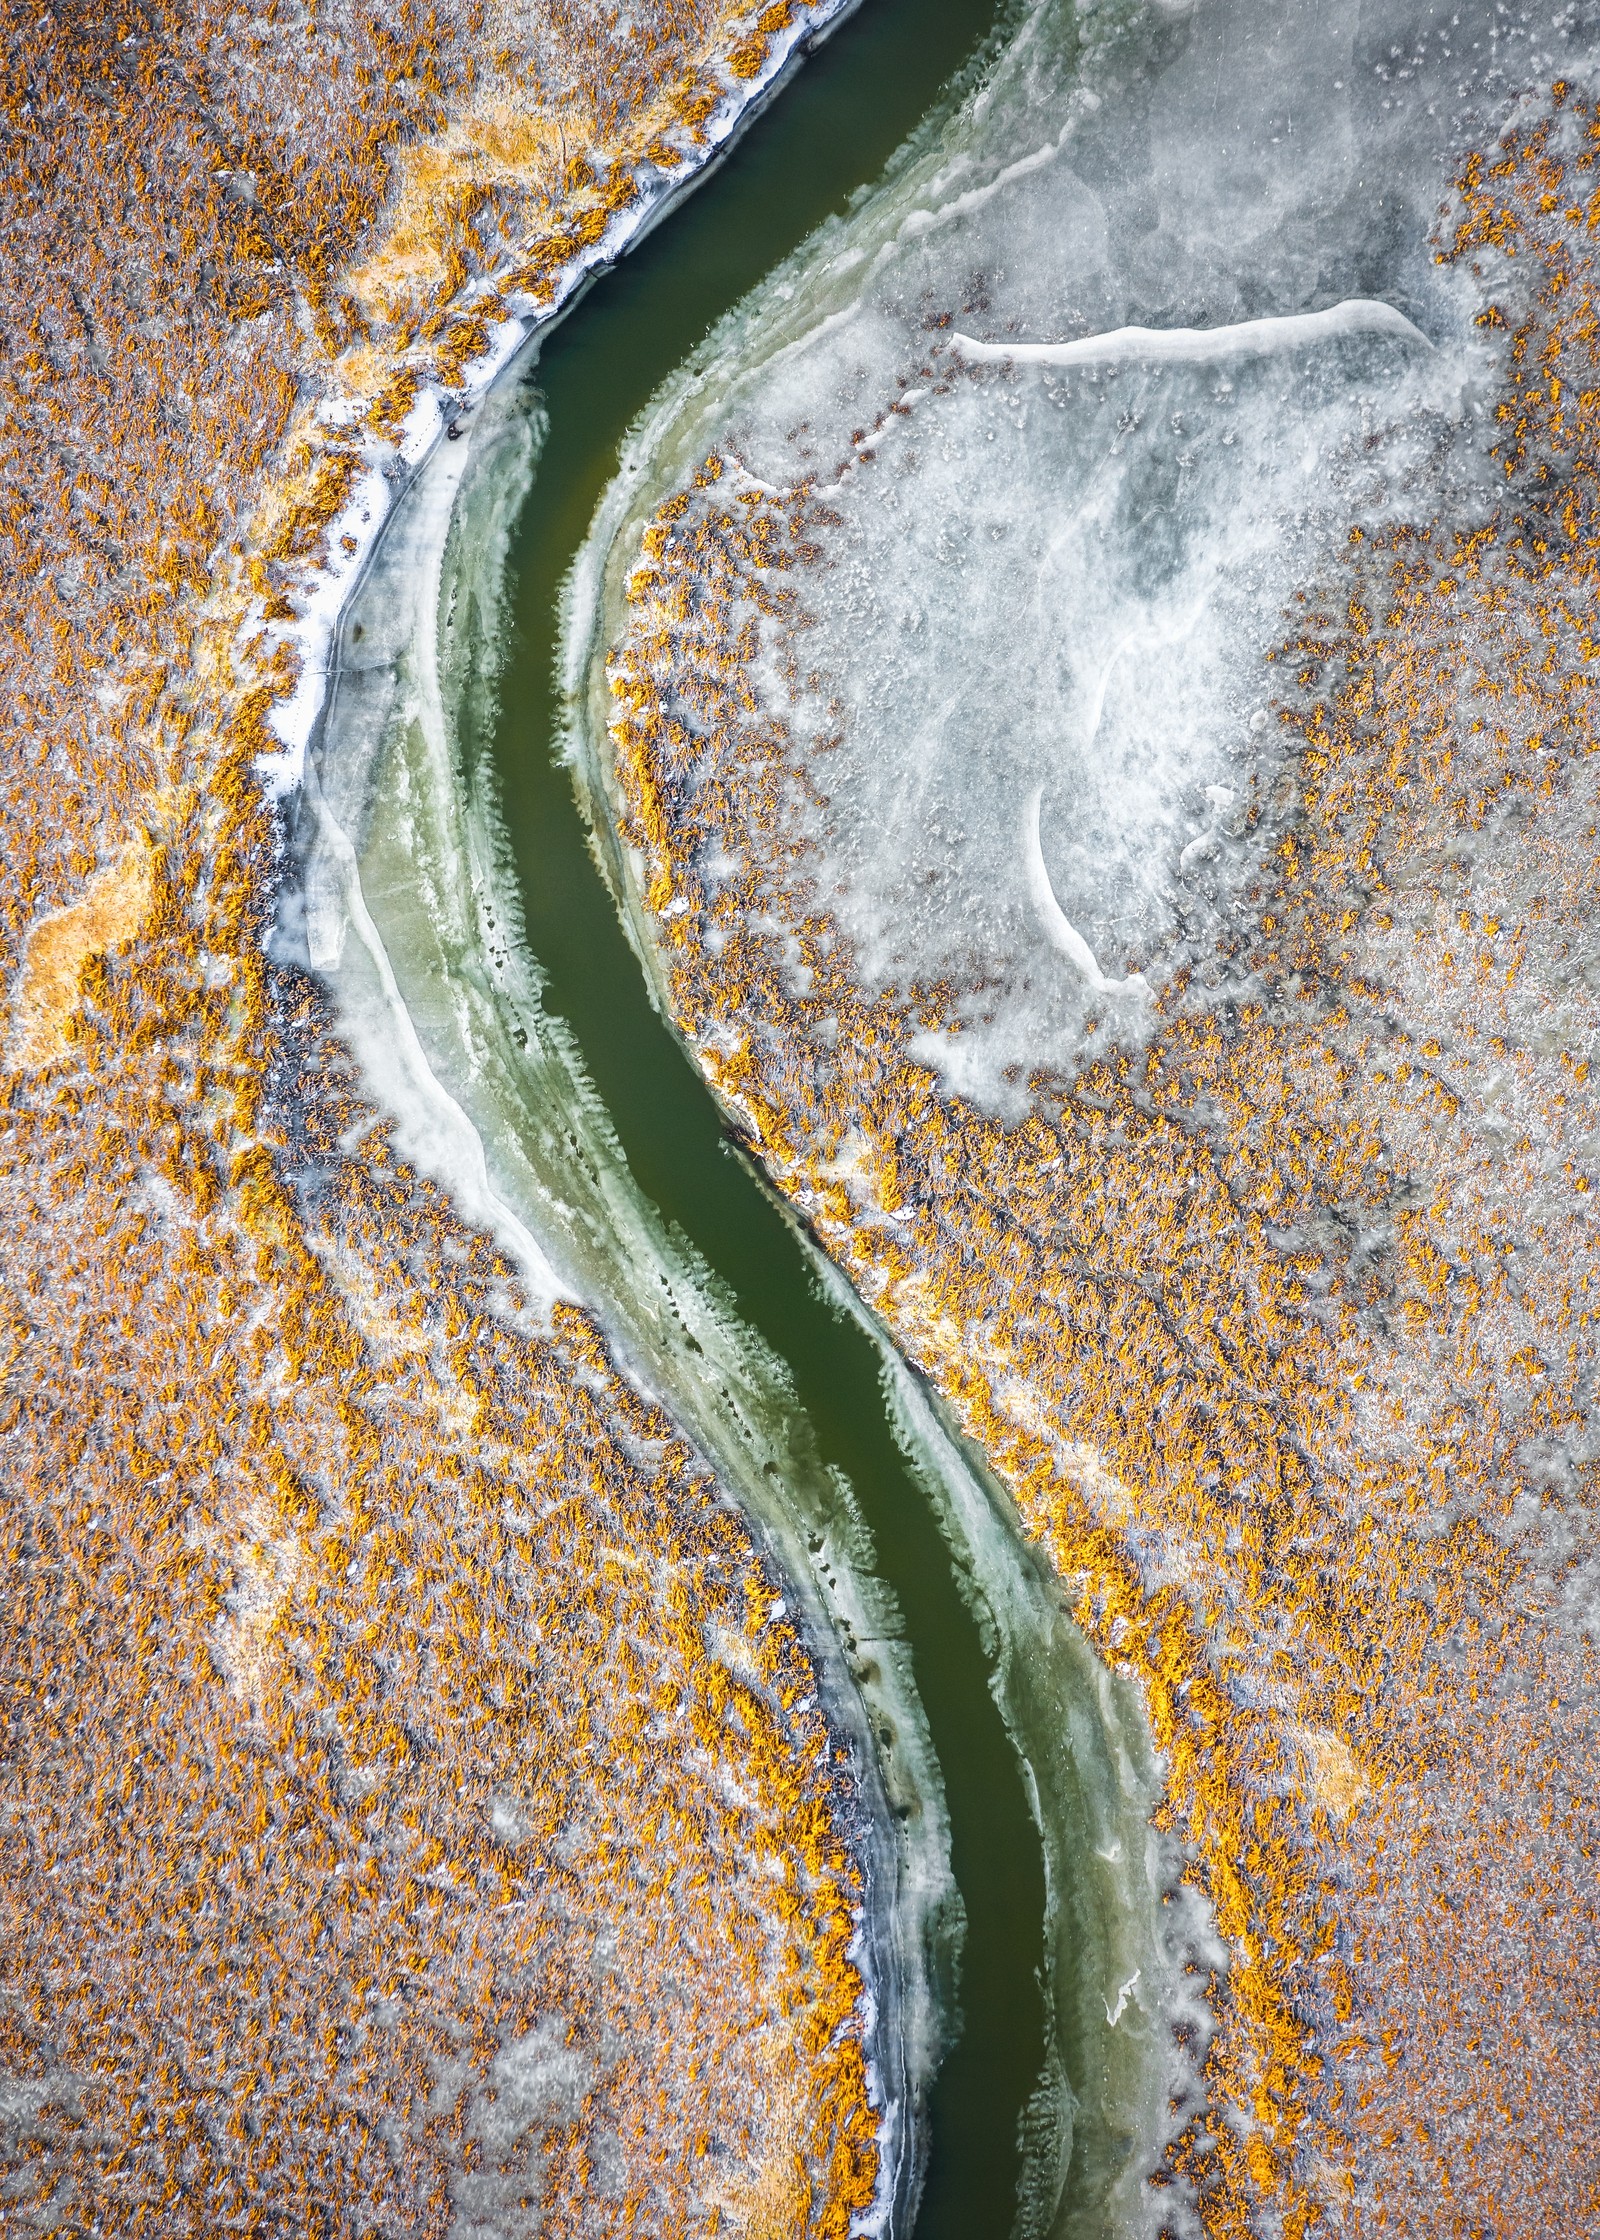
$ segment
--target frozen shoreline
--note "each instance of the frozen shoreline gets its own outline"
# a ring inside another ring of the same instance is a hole
[[[1182,1845],[1150,1825],[1164,1779],[1138,1689],[1106,1669],[1068,1614],[1063,1588],[1040,1549],[1028,1543],[1011,1497],[960,1438],[927,1381],[905,1362],[888,1329],[808,1233],[804,1207],[781,1202],[824,1288],[878,1347],[895,1433],[921,1479],[993,1658],[992,1689],[1023,1770],[1046,1867],[1045,1968],[1049,2020],[1045,2063],[1023,2118],[1025,2162],[1019,2233],[1038,2240],[1107,2231],[1152,2234],[1180,2206],[1181,2186],[1154,2191],[1146,2183],[1178,2128],[1171,2110],[1193,2092],[1214,2022],[1202,1985],[1229,1965],[1208,1904],[1184,1878]],[[568,755],[615,903],[663,1018],[673,1017],[663,958],[622,826],[609,728],[615,712],[605,673],[606,652],[624,634],[624,586],[657,503],[685,485],[748,404],[755,381],[739,355],[757,321],[774,364],[799,351],[811,317],[819,334],[840,332],[855,314],[838,297],[880,254],[874,225],[891,236],[942,168],[936,141],[920,135],[872,197],[805,243],[724,318],[635,421],[615,475],[567,580],[560,677],[569,719]],[[760,487],[759,473],[735,461],[735,488]]]
[[[454,309],[498,299],[510,306],[486,351],[467,366],[462,383],[451,387],[426,379],[395,442],[368,432],[361,447],[366,461],[345,506],[326,528],[327,557],[296,586],[304,608],[295,622],[264,625],[261,599],[253,600],[237,638],[241,646],[263,634],[268,658],[286,646],[300,656],[296,689],[275,704],[269,721],[282,750],[258,760],[269,795],[281,800],[299,789],[323,718],[341,624],[396,509],[432,454],[510,368],[575,308],[586,291],[711,174],[817,45],[860,6],[862,0],[802,0],[794,23],[775,36],[760,75],[733,87],[707,122],[705,152],[686,151],[682,166],[645,173],[637,199],[616,216],[597,241],[561,269],[550,304],[502,294],[502,282],[492,272],[471,282]],[[318,408],[317,421],[324,433],[335,436],[364,408],[357,401],[330,397]]]
[[[867,1887],[855,1957],[868,1984],[869,2050],[883,2124],[884,2192],[870,2229],[898,2229],[921,2176],[915,2111],[940,2049],[960,1906],[950,1878],[943,1797],[893,1603],[872,1569],[869,1538],[851,1493],[802,1445],[787,1371],[741,1323],[713,1274],[642,1198],[568,1030],[542,1010],[537,966],[520,938],[515,882],[493,809],[463,774],[452,751],[450,708],[474,682],[470,652],[442,665],[431,619],[492,593],[517,503],[533,470],[531,430],[513,395],[486,409],[479,429],[416,480],[345,621],[353,629],[371,617],[362,666],[338,666],[328,718],[313,749],[278,951],[319,971],[372,1101],[394,1121],[396,1147],[543,1281],[544,1300],[566,1295],[594,1306],[622,1371],[662,1405],[716,1472],[786,1585],[834,1731],[850,1740],[862,1787],[860,1842]],[[842,1644],[853,1643],[873,1668],[866,1684],[850,1672]]]

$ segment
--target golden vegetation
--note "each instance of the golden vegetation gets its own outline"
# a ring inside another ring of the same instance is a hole
[[[16,985],[14,1017],[7,1055],[10,1066],[30,1070],[62,1052],[78,1005],[81,973],[90,960],[124,947],[141,932],[153,900],[153,849],[143,832],[125,846],[120,856],[92,879],[80,900],[43,917],[29,932]]]
[[[564,68],[556,73],[537,59],[477,86],[441,133],[405,149],[398,160],[390,217],[382,242],[347,274],[344,296],[353,331],[361,334],[373,320],[404,326],[406,340],[431,338],[452,315],[462,327],[482,325],[483,309],[459,310],[455,302],[469,273],[497,262],[501,287],[526,288],[536,299],[551,295],[560,269],[599,238],[613,217],[637,199],[642,173],[679,168],[706,139],[706,124],[721,97],[719,58],[736,79],[759,76],[775,36],[798,14],[790,0],[760,10],[731,10],[720,0],[662,0],[631,15],[615,10],[563,19]]]
[[[9,2232],[438,2234],[471,2220],[551,2234],[759,2232],[844,2236],[877,2178],[853,1940],[863,1897],[856,1781],[819,1708],[812,1666],[750,1532],[667,1422],[620,1375],[586,1314],[529,1303],[512,1268],[397,1159],[337,1048],[316,989],[264,960],[278,837],[253,773],[294,663],[260,640],[256,681],[234,685],[234,644],[249,612],[290,613],[356,469],[352,447],[290,418],[358,344],[392,409],[425,347],[448,369],[465,228],[489,207],[434,195],[463,115],[486,150],[538,218],[548,137],[504,122],[539,83],[571,161],[528,257],[555,271],[569,211],[657,103],[704,127],[719,49],[765,34],[708,0],[640,9],[292,6],[61,5],[5,11],[0,499],[9,637],[0,930],[12,1035],[0,1079],[0,1419],[7,1497],[0,1509],[0,2217]]]
[[[1352,540],[1277,660],[1280,750],[1294,800],[1232,942],[1251,996],[1219,1006],[1181,974],[1168,985],[1150,1046],[1032,1083],[1032,1115],[1008,1126],[951,1097],[906,1052],[918,1027],[952,1021],[954,989],[930,984],[868,998],[813,877],[826,771],[758,699],[747,670],[763,640],[795,671],[803,577],[838,523],[811,491],[749,491],[714,457],[647,529],[611,671],[617,772],[676,1016],[777,1179],[998,1468],[1106,1658],[1139,1676],[1168,1779],[1160,1820],[1179,1834],[1230,1948],[1200,2117],[1185,2117],[1153,2185],[1192,2189],[1209,2233],[1570,2233],[1600,2218],[1592,2107],[1596,2029],[1595,1573],[1596,1108],[1589,1070],[1600,1041],[1592,931],[1600,906],[1595,573],[1600,123],[1561,87],[1547,116],[1465,171],[1449,256],[1475,261],[1486,331],[1503,335],[1506,508],[1492,521]],[[907,378],[933,395],[973,374],[935,346]]]

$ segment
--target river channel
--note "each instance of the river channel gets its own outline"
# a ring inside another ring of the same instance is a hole
[[[637,416],[715,321],[883,170],[993,34],[993,0],[868,0],[820,45],[716,168],[509,370],[403,504],[347,617],[312,789],[339,850],[309,872],[310,961],[330,972],[356,1052],[400,1114],[403,1148],[429,1140],[428,1097],[469,1145],[468,1215],[529,1231],[740,1491],[782,1478],[790,1497],[767,1514],[780,1560],[811,1578],[811,1621],[839,1636],[881,1767],[883,1812],[911,1825],[903,1878],[916,1928],[906,1966],[911,2086],[928,2073],[917,2240],[1132,2231],[1138,2144],[1157,2123],[1161,1862],[1146,1831],[1156,1778],[1138,1705],[1095,1664],[975,1459],[956,1450],[927,1401],[731,1142],[721,1112],[654,1002],[559,749],[568,715],[556,686],[563,589]],[[362,940],[317,933],[336,886]],[[922,2151],[898,2195],[900,2240]]]

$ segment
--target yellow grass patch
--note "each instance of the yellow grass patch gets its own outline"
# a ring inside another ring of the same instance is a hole
[[[559,121],[545,109],[499,99],[454,124],[438,139],[406,148],[396,162],[392,223],[377,250],[351,272],[347,285],[368,318],[388,319],[461,281],[453,267],[467,225],[488,195],[510,189],[548,198],[560,180],[565,142]],[[573,147],[583,146],[583,135],[574,129]]]
[[[66,1046],[66,1025],[78,1008],[80,976],[90,958],[121,947],[138,935],[149,913],[153,890],[153,849],[147,834],[142,831],[122,849],[116,861],[95,876],[79,901],[49,914],[33,928],[26,943],[15,995],[6,1058],[12,1068],[32,1069],[46,1064]]]
[[[777,2084],[774,2089],[775,2115],[767,2140],[767,2149],[756,2166],[729,2179],[719,2194],[719,2206],[726,2214],[725,2232],[742,2240],[783,2240],[809,2230],[814,2191],[803,2152],[805,2111],[802,2096]]]
[[[616,129],[607,130],[584,94],[542,100],[532,84],[488,95],[436,137],[401,150],[393,165],[389,222],[377,247],[349,271],[343,284],[368,323],[379,326],[442,311],[459,293],[480,250],[474,224],[490,210],[513,232],[544,226],[561,203],[570,248],[596,239],[618,202],[631,196],[630,183],[606,185],[601,174],[649,161],[669,170],[684,159],[684,148],[668,136],[685,128],[698,141],[727,69],[737,81],[759,76],[773,39],[793,20],[794,0],[777,0],[756,17],[742,0],[729,0],[706,35],[681,47],[666,40],[656,90]]]

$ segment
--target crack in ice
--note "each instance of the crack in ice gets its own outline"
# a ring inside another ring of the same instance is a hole
[[[1142,1975],[1142,1969],[1136,1968],[1133,1974],[1119,1988],[1114,2007],[1102,1997],[1109,2026],[1116,2027]]]

